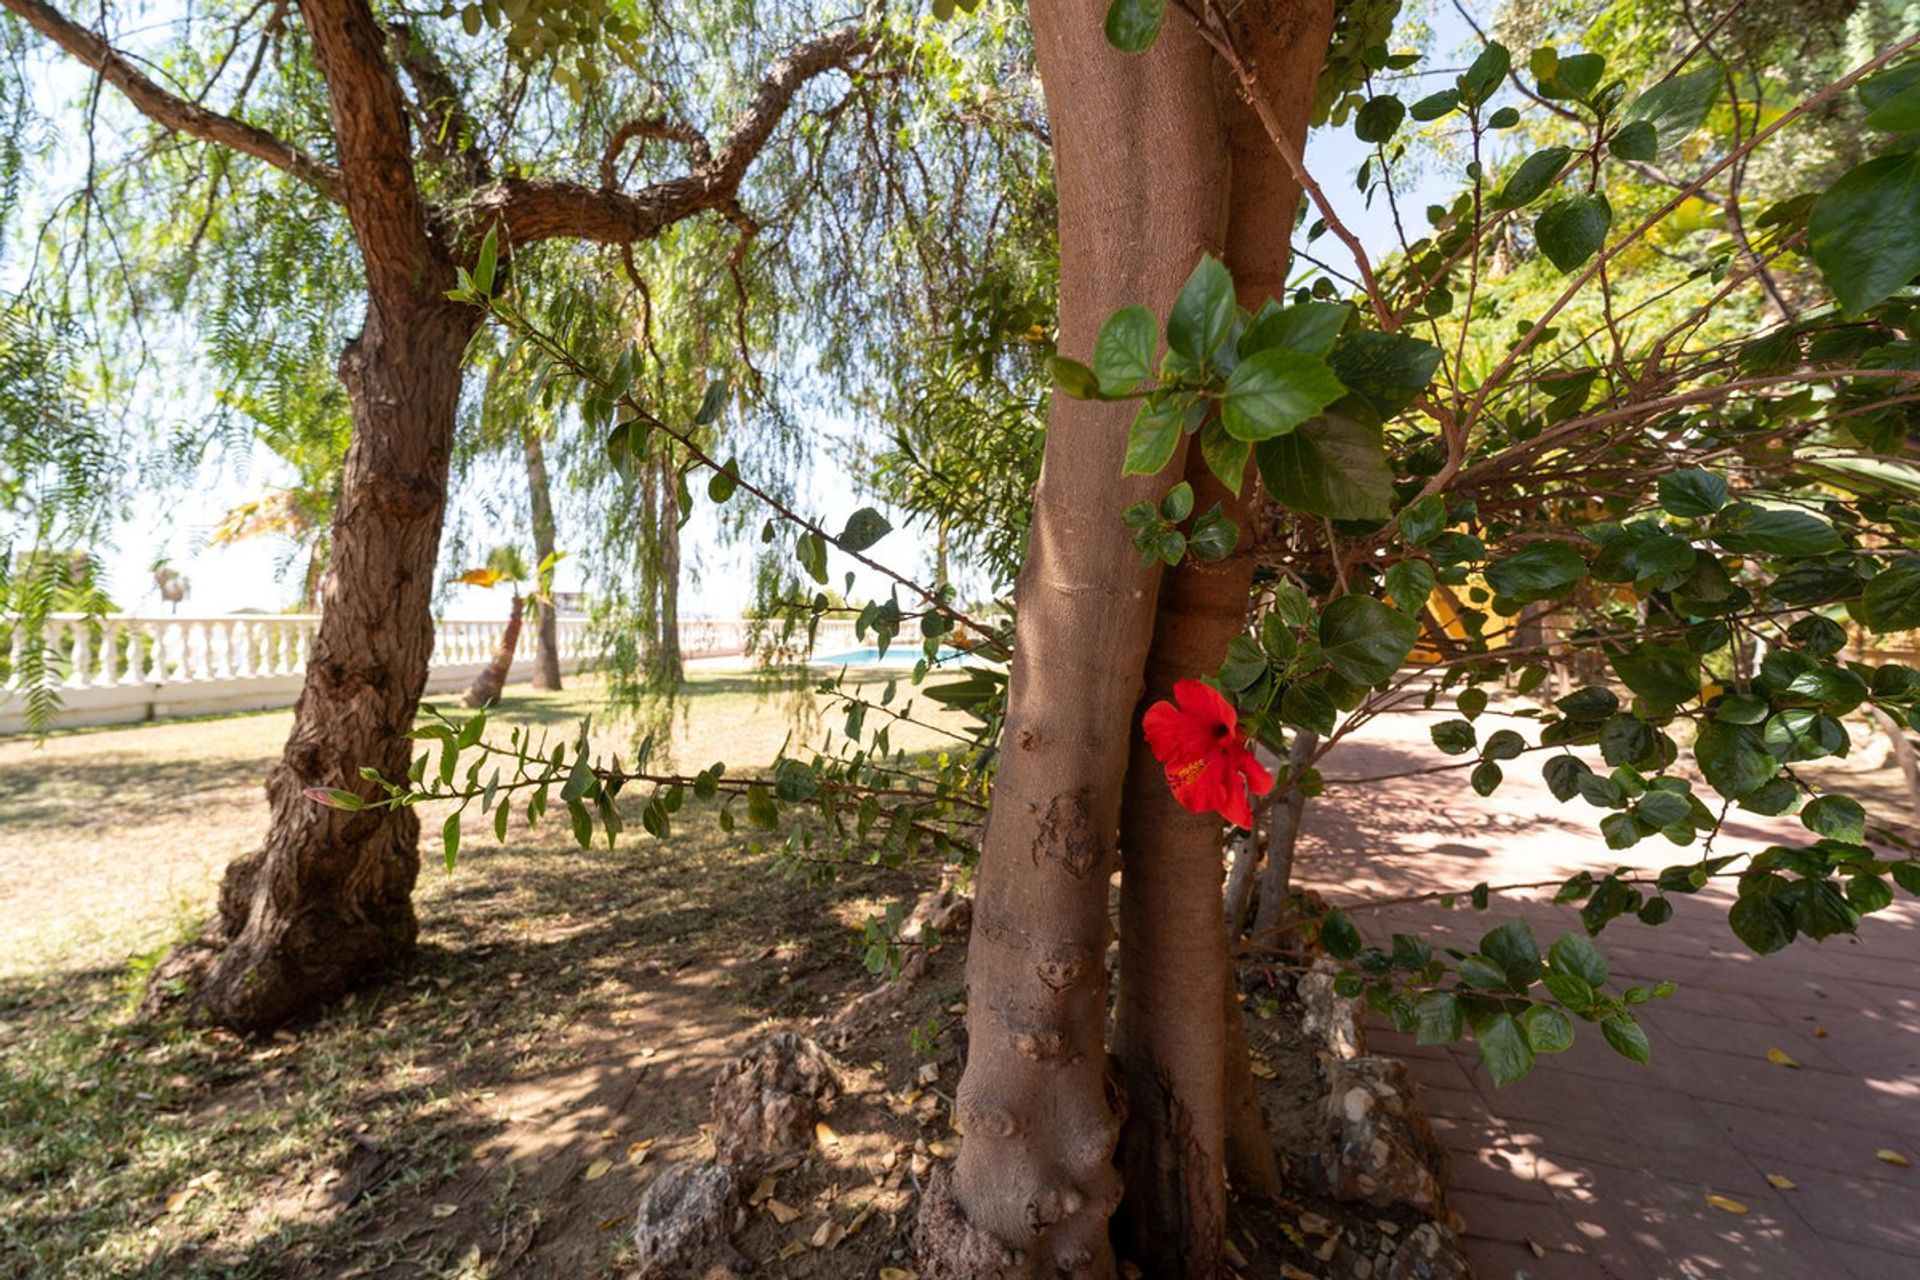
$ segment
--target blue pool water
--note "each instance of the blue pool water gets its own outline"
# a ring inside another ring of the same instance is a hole
[[[883,657],[877,647],[868,647],[827,655],[816,655],[809,660],[811,666],[849,666],[911,669],[924,655],[919,643],[892,644]],[[944,665],[955,665],[969,659],[961,651],[944,647],[939,653],[939,662]]]

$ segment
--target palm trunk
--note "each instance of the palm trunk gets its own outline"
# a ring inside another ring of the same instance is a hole
[[[530,425],[525,429],[523,450],[527,475],[530,506],[530,519],[536,566],[546,563],[556,550],[556,524],[552,508],[551,491],[543,444],[538,430]],[[549,600],[537,608],[535,661],[532,685],[536,690],[557,691],[563,687],[558,651],[556,611]]]
[[[524,616],[524,598],[516,591],[512,598],[509,619],[488,665],[475,679],[463,699],[465,705],[472,708],[487,707],[498,701],[504,690],[516,652]]]
[[[1168,479],[1120,477],[1131,406],[1054,397],[1027,558],[1017,585],[1018,617],[1003,757],[983,843],[968,969],[970,1054],[956,1100],[965,1141],[951,1179],[938,1177],[922,1203],[923,1274],[942,1277],[1112,1277],[1116,1269],[1107,1228],[1121,1191],[1113,1160],[1124,1105],[1109,1077],[1105,1047],[1108,887],[1124,770],[1151,623],[1157,569],[1141,566],[1119,514],[1127,504],[1160,497]],[[1133,302],[1164,311],[1200,254],[1219,245],[1224,165],[1206,50],[1189,26],[1173,21],[1150,53],[1130,59],[1107,47],[1102,31],[1106,0],[1040,0],[1031,11],[1055,144],[1061,252],[1060,347],[1084,358],[1109,313]],[[1207,933],[1219,935],[1215,905]]]
[[[1136,734],[1122,815],[1121,974],[1114,1043],[1131,1105],[1122,1145],[1124,1238],[1149,1275],[1211,1280],[1221,1274],[1228,1180],[1245,1193],[1272,1195],[1279,1191],[1278,1165],[1253,1085],[1238,992],[1231,980],[1222,910],[1222,823],[1215,814],[1190,815],[1174,801],[1161,766]],[[1170,572],[1162,586],[1145,673],[1147,702],[1170,697],[1174,681],[1216,671],[1232,638],[1246,627],[1252,583],[1253,502],[1259,480],[1250,467],[1240,494],[1227,491],[1195,450],[1187,455],[1185,479],[1194,487],[1196,511],[1217,503],[1242,532],[1238,551],[1217,565],[1188,560]],[[1290,229],[1301,190],[1240,88],[1221,72],[1216,87],[1231,171],[1224,253],[1243,308],[1285,295]],[[1241,41],[1275,116],[1296,143],[1303,143],[1314,81],[1332,29],[1330,0],[1258,0],[1240,13]]]
[[[176,953],[156,974],[154,999],[185,978],[195,1014],[238,1029],[263,1029],[335,998],[409,952],[418,931],[410,897],[418,866],[418,820],[411,808],[345,811],[316,804],[302,793],[315,786],[369,792],[359,770],[370,765],[391,779],[405,776],[414,750],[408,734],[424,686],[434,637],[430,609],[464,352],[478,313],[431,297],[411,306],[385,306],[375,297],[362,334],[340,360],[354,421],[323,589],[324,608],[284,754],[266,784],[272,819],[264,846],[229,865],[221,888],[219,915],[199,944]]]

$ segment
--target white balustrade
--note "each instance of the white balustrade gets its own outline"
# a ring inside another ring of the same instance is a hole
[[[46,655],[61,701],[53,723],[58,727],[135,722],[160,717],[290,707],[298,697],[320,624],[319,615],[110,615],[54,614],[43,632]],[[490,662],[504,633],[505,621],[437,621],[427,687],[430,695],[461,690]],[[685,659],[742,655],[757,641],[776,641],[779,626],[736,618],[692,618],[679,621],[680,650]],[[0,734],[19,733],[26,727],[23,700],[17,696],[27,639],[21,628],[0,625],[8,663],[0,688]],[[557,618],[556,641],[563,671],[578,671],[598,658],[586,618]],[[852,619],[828,619],[819,624],[813,651],[833,655],[872,642],[855,638]],[[529,679],[535,650],[531,624],[522,631],[510,680]]]

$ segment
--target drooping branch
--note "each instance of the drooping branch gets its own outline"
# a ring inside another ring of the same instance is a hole
[[[164,89],[138,70],[132,61],[100,35],[76,23],[42,0],[0,0],[0,6],[15,14],[121,92],[134,107],[163,128],[224,146],[259,159],[302,181],[332,200],[340,198],[340,171],[256,125],[205,108]]]
[[[614,245],[649,239],[671,224],[706,211],[725,211],[736,201],[739,187],[802,86],[815,77],[841,67],[873,46],[873,36],[858,28],[849,28],[799,43],[772,66],[754,96],[710,156],[693,147],[693,163],[687,173],[629,193],[567,181],[508,179],[477,194],[468,210],[476,225],[501,225],[503,238],[514,245],[564,237]],[[631,124],[621,130],[620,144],[639,134]]]

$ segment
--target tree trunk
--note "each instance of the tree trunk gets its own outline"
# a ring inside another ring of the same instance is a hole
[[[1142,738],[1134,736],[1121,824],[1120,987],[1114,1043],[1131,1105],[1122,1140],[1124,1233],[1136,1261],[1151,1275],[1211,1280],[1222,1271],[1230,1127],[1237,1185],[1270,1195],[1279,1189],[1278,1168],[1253,1086],[1238,997],[1230,978],[1222,909],[1222,822],[1215,814],[1189,814],[1174,800],[1163,769]],[[1259,484],[1250,464],[1239,494],[1226,489],[1194,449],[1184,464],[1198,512],[1218,503],[1240,531],[1240,546],[1215,565],[1188,559],[1163,580],[1145,672],[1145,701],[1170,698],[1174,682],[1217,671],[1231,639],[1246,627],[1252,581],[1253,499]],[[1243,309],[1284,296],[1290,231],[1301,191],[1237,84],[1217,70],[1217,90],[1231,177],[1227,194],[1224,255]],[[1296,144],[1303,144],[1314,81],[1331,32],[1332,3],[1257,0],[1241,12],[1240,43],[1274,113]]]
[[[539,586],[537,570],[556,551],[556,525],[552,507],[550,482],[541,438],[537,429],[529,425],[524,430],[524,452],[530,502],[530,517],[536,572],[536,591]],[[536,648],[532,685],[538,691],[559,691],[562,685],[557,639],[557,618],[553,602],[549,599],[536,606]]]
[[[475,679],[463,699],[465,705],[471,708],[483,708],[491,705],[500,699],[509,676],[522,629],[525,600],[516,590],[512,598],[509,619],[488,665]]]
[[[969,1054],[956,1105],[966,1138],[950,1181],[939,1175],[922,1203],[925,1274],[944,1277],[1111,1277],[1116,1269],[1107,1230],[1121,1190],[1112,1160],[1125,1101],[1114,1094],[1105,1054],[1107,899],[1120,792],[1151,624],[1157,570],[1141,566],[1119,514],[1128,503],[1160,498],[1170,478],[1121,478],[1130,405],[1054,397],[1028,552],[1015,592],[1019,607],[1003,756],[983,843],[969,961]],[[1106,0],[1040,0],[1031,12],[1055,145],[1061,254],[1060,348],[1085,359],[1106,316],[1139,302],[1163,313],[1202,252],[1219,248],[1224,162],[1206,50],[1188,24],[1172,20],[1152,51],[1131,59],[1109,48],[1102,34]],[[1205,932],[1219,937],[1217,903]]]
[[[154,999],[184,977],[193,1014],[240,1030],[267,1028],[337,997],[410,951],[418,932],[410,897],[417,871],[418,818],[410,808],[346,811],[319,805],[302,794],[314,786],[377,794],[359,775],[369,765],[390,779],[406,776],[414,745],[407,737],[424,686],[434,637],[430,610],[464,352],[479,313],[435,298],[394,306],[374,298],[361,336],[347,346],[339,366],[353,409],[353,440],[347,456],[323,593],[325,603],[288,743],[266,786],[272,819],[264,846],[230,864],[222,883],[218,916],[198,946],[178,952],[155,974]]]
[[[660,641],[655,660],[657,678],[664,689],[677,690],[685,678],[678,629],[678,592],[681,568],[681,516],[678,497],[678,478],[669,455],[663,453],[659,460],[660,480],[658,595],[658,620]]]
[[[1285,919],[1285,905],[1290,893],[1291,871],[1306,800],[1304,792],[1287,780],[1304,765],[1318,745],[1317,735],[1302,731],[1297,733],[1288,763],[1288,777],[1279,781],[1285,789],[1270,809],[1266,865],[1261,885],[1260,902],[1251,936],[1256,946],[1271,947],[1277,942]]]

